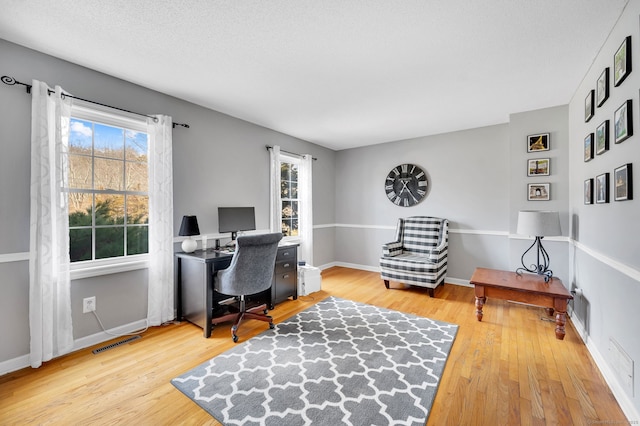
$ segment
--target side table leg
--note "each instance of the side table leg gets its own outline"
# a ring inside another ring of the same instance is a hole
[[[565,335],[566,313],[564,312],[557,311],[556,316],[556,328],[555,330],[556,338],[560,340],[564,340]]]
[[[486,300],[486,297],[476,297],[475,303],[476,311],[476,316],[478,321],[482,321],[483,315],[483,306]]]

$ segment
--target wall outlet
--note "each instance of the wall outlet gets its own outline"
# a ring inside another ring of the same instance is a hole
[[[83,299],[83,313],[87,313],[92,312],[96,310],[96,298],[97,297],[93,296],[92,297],[88,297]]]

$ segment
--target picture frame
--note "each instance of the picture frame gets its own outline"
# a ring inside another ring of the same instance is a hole
[[[614,113],[614,140],[616,144],[620,143],[627,139],[633,135],[632,100],[630,98],[620,106]]]
[[[548,151],[550,148],[550,133],[542,133],[540,134],[527,135],[527,151],[529,152]]]
[[[594,115],[594,98],[595,94],[594,89],[590,90],[586,98],[585,99],[585,122],[589,122],[590,120]]]
[[[589,133],[586,138],[585,136],[584,143],[584,162],[588,162],[594,158],[594,133]]]
[[[528,201],[546,201],[550,200],[550,183],[537,183],[533,184],[528,184],[527,191],[527,196]]]
[[[595,200],[596,204],[609,203],[609,172],[596,176],[595,181]]]
[[[614,169],[614,201],[624,201],[633,199],[632,188],[632,163],[628,163]]]
[[[596,130],[595,140],[596,148],[596,154],[600,155],[609,150],[609,120],[606,120],[598,126]]]
[[[584,182],[584,203],[585,205],[589,205],[593,204],[593,186],[594,180],[595,179],[591,178],[590,179],[586,179]]]
[[[536,159],[529,159],[527,163],[527,175],[531,177],[532,176],[550,176],[550,158],[538,158]]]
[[[628,77],[632,70],[632,63],[631,36],[627,36],[615,53],[614,56],[614,86],[617,87]]]
[[[596,86],[596,103],[597,107],[602,106],[609,97],[609,67],[606,67],[598,78]]]

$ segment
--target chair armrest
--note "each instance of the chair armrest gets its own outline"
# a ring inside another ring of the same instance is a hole
[[[384,244],[383,244],[382,248],[384,256],[388,256],[392,257],[403,253],[403,246],[401,242],[397,241],[393,241],[395,242],[391,242]]]
[[[436,263],[443,257],[443,254],[447,251],[448,245],[448,244],[447,240],[443,238],[439,245],[435,247],[432,248],[427,255],[429,259],[431,262]]]

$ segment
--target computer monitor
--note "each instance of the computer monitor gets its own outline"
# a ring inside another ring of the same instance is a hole
[[[232,240],[235,240],[239,231],[255,230],[255,211],[254,207],[218,207],[218,215],[219,233],[226,233],[231,232]]]

